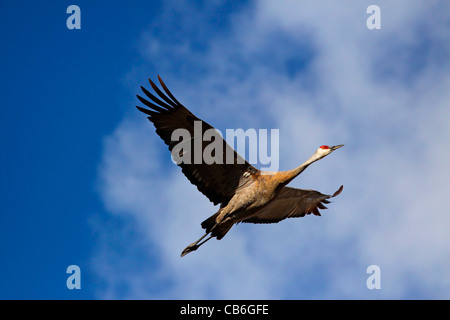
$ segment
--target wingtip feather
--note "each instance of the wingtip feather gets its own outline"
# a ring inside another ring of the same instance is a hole
[[[173,101],[168,98],[158,87],[150,78],[149,80],[150,84],[155,92],[157,93],[159,97],[161,97],[170,107],[171,108],[177,108],[177,104]]]
[[[163,81],[161,77],[158,74],[158,79],[163,89],[166,93],[178,106],[182,106],[182,105],[174,96],[170,91]]]
[[[334,197],[335,197],[340,194],[343,190],[343,185],[341,185],[339,189],[331,196]]]
[[[139,106],[136,106],[137,109],[142,112],[150,116],[154,115],[155,114],[157,113],[150,110],[143,108]]]

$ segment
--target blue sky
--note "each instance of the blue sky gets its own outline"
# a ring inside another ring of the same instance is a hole
[[[149,24],[159,7],[158,3],[141,4],[130,2],[110,6],[107,1],[77,2],[82,11],[82,30],[68,30],[66,26],[66,9],[72,2],[1,1],[2,63],[2,94],[1,103],[3,114],[1,122],[2,165],[1,202],[1,273],[0,298],[94,298],[94,290],[88,285],[77,293],[65,289],[66,267],[71,264],[78,264],[82,271],[87,271],[96,236],[88,223],[89,217],[106,214],[96,188],[96,176],[102,152],[103,137],[111,132],[123,116],[133,106],[121,104],[132,94],[122,85],[123,77],[129,71],[130,63],[137,60],[136,45],[139,35]],[[88,272],[82,272],[84,281],[99,284]]]
[[[335,1],[175,1],[73,1],[3,1],[0,5],[0,28],[4,45],[1,51],[1,121],[0,246],[0,299],[101,299],[105,298],[174,299],[301,299],[360,298],[364,299],[449,298],[450,281],[448,252],[450,219],[444,201],[450,190],[448,164],[449,125],[450,12],[447,1],[414,1],[414,7],[405,1],[347,1],[345,6]],[[216,210],[184,177],[170,159],[170,155],[145,118],[134,108],[140,84],[149,87],[145,79],[160,74],[177,98],[199,116],[225,133],[226,128],[280,129],[280,170],[289,170],[305,160],[320,145],[345,143],[345,147],[308,169],[292,186],[333,192],[344,183],[344,191],[322,216],[291,220],[270,226],[238,225],[220,242],[212,241],[193,254],[180,259],[179,252],[201,234],[200,222]],[[365,285],[367,265],[379,264],[382,274],[382,290],[368,290]],[[368,31],[366,7],[374,3],[381,7],[382,29]],[[81,290],[66,289],[66,268],[73,263],[81,267]],[[73,3],[81,8],[81,30],[66,29],[66,8]]]

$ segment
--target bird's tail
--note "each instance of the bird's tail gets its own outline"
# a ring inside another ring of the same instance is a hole
[[[234,224],[234,222],[229,218],[227,218],[215,226],[213,230],[211,232],[211,236],[216,238],[218,240],[222,239],[231,228]]]
[[[217,212],[202,222],[201,225],[202,228],[205,229],[206,233],[209,233],[216,224],[216,219],[219,213],[220,212]]]
[[[216,219],[220,212],[221,211],[219,211],[208,218],[201,223],[202,228],[205,229],[206,233],[207,233],[211,232],[211,236],[216,237],[218,241],[219,240],[223,238],[229,230],[230,230],[234,223],[231,219],[227,218],[226,218],[222,221],[220,223],[216,223]]]

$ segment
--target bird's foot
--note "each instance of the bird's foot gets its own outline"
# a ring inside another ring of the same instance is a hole
[[[189,253],[198,249],[199,245],[196,244],[198,243],[193,243],[188,246],[182,251],[181,256],[182,257]]]

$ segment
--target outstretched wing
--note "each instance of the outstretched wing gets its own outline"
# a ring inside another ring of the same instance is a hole
[[[251,175],[259,171],[242,158],[221,136],[212,126],[198,118],[180,103],[168,89],[159,76],[159,81],[167,96],[149,79],[150,84],[160,99],[142,87],[142,91],[152,102],[137,95],[138,98],[148,109],[137,106],[139,110],[148,115],[148,119],[154,124],[157,133],[169,147],[173,157],[191,183],[197,186],[198,190],[204,194],[214,204],[226,205],[239,187],[246,184],[251,179]],[[221,150],[212,146],[222,146]],[[185,134],[189,135],[189,139],[185,139]],[[185,129],[176,132],[177,129]],[[204,136],[207,130],[208,134]]]
[[[307,190],[285,187],[281,190],[279,195],[265,206],[259,209],[257,213],[249,218],[240,222],[253,223],[276,223],[286,218],[301,217],[311,213],[320,216],[319,209],[326,209],[325,205],[331,202],[327,200],[338,195],[343,191],[343,185],[332,195],[326,195],[314,190]]]

